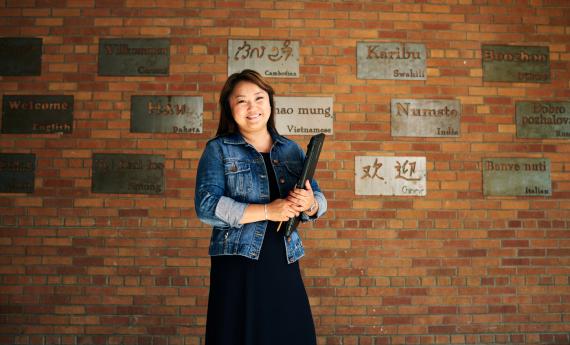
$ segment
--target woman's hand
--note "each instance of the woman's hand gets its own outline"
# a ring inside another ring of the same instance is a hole
[[[318,205],[315,200],[313,191],[309,180],[305,180],[305,189],[301,189],[297,188],[293,189],[289,194],[286,200],[294,204],[293,209],[299,213],[304,212],[310,216],[315,214],[317,209],[318,209]]]
[[[296,188],[290,192],[286,199],[277,199],[267,204],[249,204],[245,210],[240,222],[242,224],[265,220],[280,222],[284,222],[294,217],[298,217],[302,211],[309,216],[316,215],[318,208],[318,204],[315,200],[313,190],[308,179],[305,185],[306,189],[302,189]]]
[[[287,199],[277,199],[267,205],[267,219],[273,221],[278,221],[282,222],[294,217],[299,216],[300,212],[295,204]]]

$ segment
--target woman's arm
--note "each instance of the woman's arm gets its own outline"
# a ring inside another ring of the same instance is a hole
[[[299,215],[298,207],[292,202],[286,199],[277,199],[267,204],[248,204],[247,208],[246,208],[240,223],[243,224],[259,221],[269,220],[274,221],[287,221],[288,219]]]
[[[221,149],[215,141],[209,141],[200,159],[197,172],[195,194],[195,208],[198,218],[202,221],[213,226],[224,227],[241,227],[240,221],[247,205],[225,196],[225,175]]]

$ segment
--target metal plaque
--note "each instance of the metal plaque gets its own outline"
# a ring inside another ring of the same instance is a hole
[[[34,186],[36,162],[35,154],[8,154],[4,153],[0,155],[0,193],[34,193]]]
[[[299,71],[299,41],[282,40],[278,41],[270,40],[234,40],[230,39],[228,42],[228,75],[247,69],[255,70],[265,77],[284,78],[296,78],[300,76]]]
[[[516,102],[516,115],[517,137],[522,138],[570,138],[570,102]]]
[[[165,188],[164,183],[164,155],[134,154],[94,154],[92,161],[92,193],[99,193],[126,194],[162,194]]]
[[[0,39],[0,76],[41,76],[42,39],[40,38],[26,37],[5,37]]]
[[[281,134],[300,135],[314,135],[320,133],[333,134],[333,122],[334,118],[332,97],[275,97],[276,128]]]
[[[391,132],[392,136],[424,137],[458,137],[460,133],[461,106],[459,100],[424,100],[402,99],[391,99]]]
[[[482,58],[483,80],[490,82],[523,82],[546,83],[550,82],[550,67],[549,46],[520,46],[498,45],[482,45]]]
[[[546,158],[487,158],[482,160],[483,170],[483,191],[485,196],[550,196],[552,192],[551,179],[550,175],[551,169],[550,160]]]
[[[427,184],[426,157],[386,157],[364,156],[355,156],[355,191],[356,195],[376,195],[399,196],[423,196],[427,195]]]
[[[357,77],[360,79],[377,79],[400,80],[426,80],[426,63],[427,57],[425,44],[407,43],[357,42]]]
[[[155,38],[133,39],[124,39],[100,39],[99,44],[98,74],[102,76],[169,76],[170,52],[170,43],[169,39]]]
[[[203,111],[203,97],[172,96],[131,96],[131,132],[154,133],[202,133]]]
[[[2,106],[2,133],[29,133],[33,134],[46,133],[71,133],[73,125],[73,117],[74,97],[62,95],[4,95]]]

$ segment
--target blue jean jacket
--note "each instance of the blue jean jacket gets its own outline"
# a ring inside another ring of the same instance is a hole
[[[213,226],[209,250],[209,255],[240,255],[257,260],[259,257],[268,221],[262,221],[245,224],[239,223],[248,204],[264,204],[270,202],[269,180],[262,155],[258,152],[238,134],[213,138],[207,143],[198,165],[195,195],[195,210],[200,220]],[[274,171],[279,187],[280,198],[285,198],[294,187],[301,173],[305,154],[298,144],[271,131],[274,144],[271,149],[270,156]],[[289,264],[304,256],[304,249],[297,231],[293,231],[289,241],[283,238]],[[327,202],[316,181],[312,179],[311,184],[318,207],[318,213],[310,218],[302,212],[301,221],[305,222],[316,219],[327,211]]]

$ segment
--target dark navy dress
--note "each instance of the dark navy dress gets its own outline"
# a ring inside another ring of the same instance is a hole
[[[269,221],[258,261],[237,255],[225,256],[211,256],[210,288],[206,330],[206,345],[316,345],[315,329],[308,299],[302,279],[298,262],[288,264],[286,258],[283,231],[276,232],[278,223]],[[271,200],[279,198],[278,185],[267,153],[263,155],[269,178]]]

